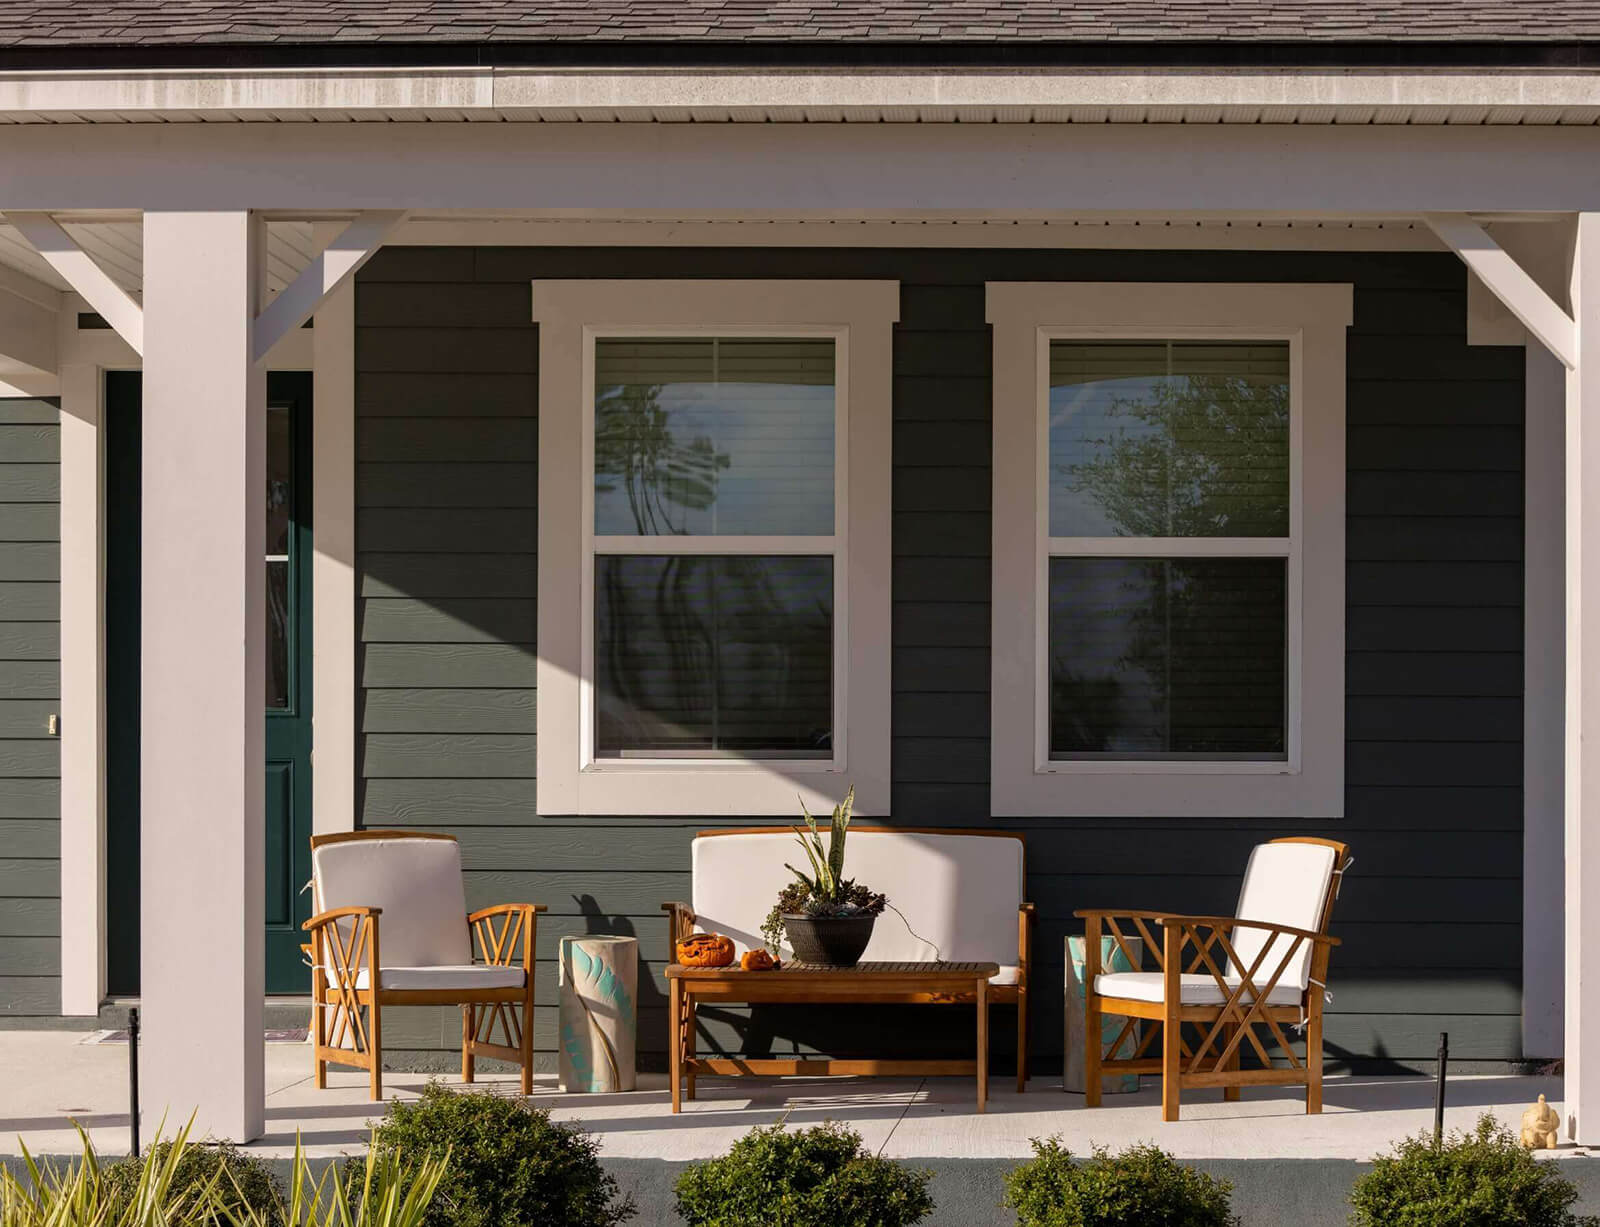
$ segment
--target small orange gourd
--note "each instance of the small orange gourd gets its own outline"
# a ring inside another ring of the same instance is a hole
[[[679,941],[677,945],[678,962],[686,966],[713,967],[727,967],[734,961],[735,949],[733,941],[724,935],[700,933],[692,935]]]
[[[766,949],[758,948],[746,952],[740,958],[740,966],[743,971],[763,971],[775,969],[780,965]]]

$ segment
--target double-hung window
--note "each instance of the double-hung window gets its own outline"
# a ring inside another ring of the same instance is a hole
[[[1343,344],[1351,304],[1348,286],[991,284],[989,315],[995,331],[995,482],[993,807],[995,814],[1325,816],[1343,813]]]
[[[794,813],[798,800],[829,805],[853,782],[864,812],[887,807],[887,584],[875,563],[888,557],[889,344],[899,291],[883,282],[535,282],[535,314],[541,329],[541,481],[538,776],[541,813]]]

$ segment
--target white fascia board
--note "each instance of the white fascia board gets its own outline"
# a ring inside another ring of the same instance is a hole
[[[1222,121],[1293,120],[1297,113],[1373,111],[1372,122],[1386,122],[1388,111],[1506,110],[1552,122],[1557,113],[1600,107],[1600,75],[1588,72],[1471,72],[1243,69],[842,70],[749,71],[726,69],[540,69],[462,66],[429,68],[56,71],[0,72],[0,114],[114,119],[137,113],[217,118],[333,116],[501,113],[518,119],[685,118],[684,112],[724,112],[723,119],[807,119],[822,111],[910,120],[952,120],[974,111],[994,112],[997,119],[1062,118],[1072,108],[1172,108],[1220,114]]]
[[[1600,127],[983,124],[680,124],[100,124],[0,125],[0,209],[298,210],[526,210],[582,216],[626,210],[838,214],[892,219],[914,209],[1010,216],[1117,211],[1366,214],[1558,212],[1600,206]]]

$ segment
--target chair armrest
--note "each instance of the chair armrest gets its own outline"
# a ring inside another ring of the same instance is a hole
[[[1164,928],[1183,927],[1211,928],[1224,930],[1241,927],[1261,930],[1284,935],[1331,947],[1341,945],[1341,939],[1328,935],[1284,925],[1235,917],[1166,914],[1159,917],[1158,921]]]
[[[468,914],[469,939],[482,955],[486,964],[494,966],[512,966],[517,965],[519,945],[521,950],[520,964],[530,971],[534,963],[537,915],[547,910],[546,905],[526,903],[506,903],[479,909]]]
[[[383,909],[375,907],[353,906],[330,910],[312,917],[303,923],[302,929],[307,932],[323,928],[339,920],[356,917],[366,917],[374,920],[381,915]]]
[[[1172,913],[1161,911],[1135,910],[1126,909],[1081,909],[1073,912],[1074,918],[1082,920],[1094,919],[1139,919],[1159,922]]]
[[[663,902],[660,909],[668,915],[668,966],[677,964],[677,943],[691,932],[696,916],[689,904],[679,901]]]
[[[1032,940],[1036,911],[1034,903],[1023,901],[1018,908],[1018,989],[1027,989],[1032,958]]]

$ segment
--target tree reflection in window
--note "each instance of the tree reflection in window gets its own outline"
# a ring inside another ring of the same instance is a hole
[[[1050,566],[1051,754],[1056,757],[1281,757],[1285,756],[1287,558],[1172,557],[1054,557]],[[1290,412],[1288,345],[1280,342],[1056,342],[1051,345],[1050,525],[1055,538],[1289,538]]]

